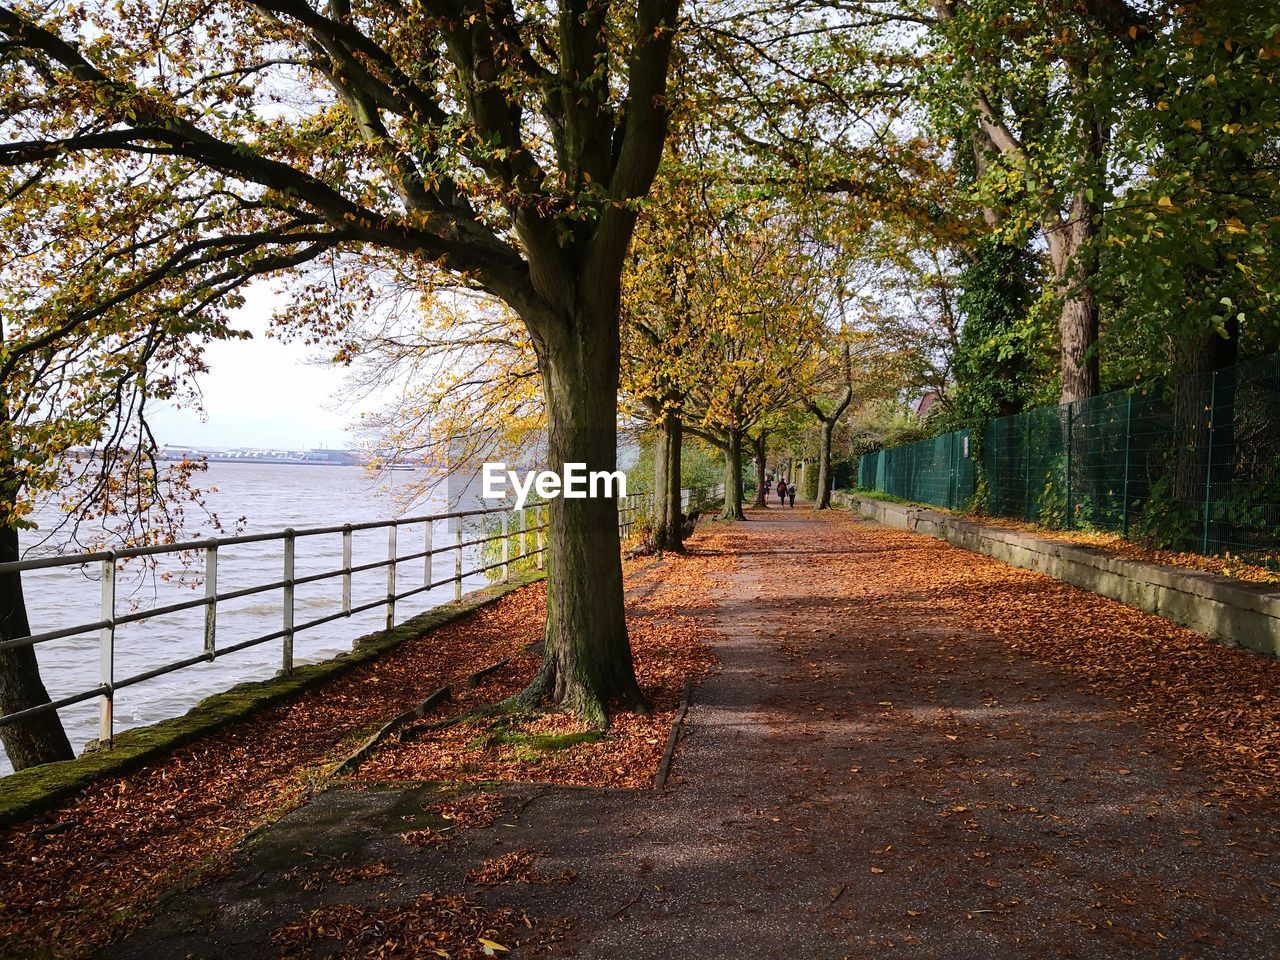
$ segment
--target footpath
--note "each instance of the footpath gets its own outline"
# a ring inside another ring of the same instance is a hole
[[[1280,663],[1214,643],[1160,619],[944,543],[839,514],[797,509],[753,511],[747,523],[706,525],[691,545],[708,563],[707,585],[681,608],[706,629],[718,666],[696,689],[667,787],[488,782],[456,785],[351,775],[243,845],[219,875],[155,905],[149,923],[99,953],[105,957],[477,957],[489,955],[654,958],[814,958],[1275,957],[1280,951],[1280,792],[1276,779]],[[661,594],[664,571],[690,561],[669,557],[648,567],[655,589],[630,588],[635,608]],[[412,770],[373,753],[373,769]]]

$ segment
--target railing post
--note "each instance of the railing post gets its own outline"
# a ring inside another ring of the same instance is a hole
[[[342,544],[342,563],[343,567],[342,584],[342,608],[345,615],[350,616],[351,609],[352,583],[352,560],[353,534],[350,523],[344,526]]]
[[[1129,535],[1129,496],[1131,469],[1132,410],[1132,392],[1127,393],[1125,428],[1125,453],[1123,483],[1122,525],[1122,537],[1127,539]]]
[[[433,537],[433,531],[434,521],[429,519],[425,521],[424,538],[424,589],[429,589],[432,583]]]
[[[1024,453],[1023,457],[1024,465],[1024,521],[1030,521],[1031,462],[1030,453],[1030,416],[1024,412],[1021,416],[1023,423],[1024,445]]]
[[[1213,454],[1216,414],[1216,400],[1218,371],[1214,370],[1211,378],[1209,416],[1207,438],[1206,463],[1202,512],[1203,516],[1202,533],[1202,553],[1207,555],[1209,550],[1210,507],[1212,478]]]
[[[1067,424],[1065,448],[1065,498],[1066,508],[1064,522],[1067,529],[1073,529],[1072,472],[1074,403],[1067,403]]]
[[[397,577],[397,523],[393,520],[388,528],[387,600],[386,605],[386,630],[392,630],[395,624],[395,608]]]
[[[536,541],[537,547],[537,569],[541,570],[544,569],[545,559],[545,551],[544,508],[542,504],[535,508]]]
[[[454,595],[455,601],[460,600],[462,596],[463,542],[463,518],[458,516],[455,520],[455,562]]]
[[[956,470],[955,443],[956,431],[950,431],[948,435],[948,486],[947,497],[949,509],[955,509]]]
[[[508,512],[504,510],[500,513],[501,531],[501,560],[502,564],[501,569],[501,578],[504,583],[509,579],[509,529]]]
[[[217,540],[211,540],[205,550],[205,597],[206,603],[204,619],[204,652],[208,661],[214,660],[216,652],[217,575]]]
[[[294,605],[295,533],[293,528],[285,529],[283,572],[283,598],[282,602],[283,638],[282,671],[285,676],[291,675],[293,668]]]
[[[102,562],[101,571],[102,576],[100,618],[105,624],[100,630],[99,638],[100,654],[100,684],[105,691],[100,698],[99,742],[111,745],[113,740],[114,655],[116,563],[114,552],[110,551]]]
[[[520,550],[518,559],[522,559],[526,557],[528,553],[528,531],[527,512],[528,508],[523,508],[519,511],[520,523]]]

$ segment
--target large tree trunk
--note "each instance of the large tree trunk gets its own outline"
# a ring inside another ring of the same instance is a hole
[[[57,712],[49,711],[0,727],[0,739],[15,770],[75,757]],[[50,698],[41,678],[34,646],[26,645],[0,651],[0,714],[7,715],[49,702]],[[31,632],[20,573],[0,574],[0,641],[29,636]],[[12,457],[6,456],[0,462],[4,478],[0,485],[0,501],[8,511],[12,509],[17,497],[16,466]],[[15,562],[20,559],[20,547],[16,527],[5,525],[0,527],[0,562]],[[9,415],[8,400],[0,383],[0,424],[7,422]],[[0,326],[0,344],[3,344],[3,328]]]
[[[684,549],[683,536],[682,462],[683,428],[682,418],[677,414],[673,413],[668,416],[668,438],[669,444],[666,462],[668,474],[667,484],[666,531],[667,549],[679,551]]]
[[[50,711],[0,727],[0,738],[15,770],[74,757],[74,753],[56,712]],[[0,651],[0,713],[9,714],[49,702],[50,698],[40,676],[34,646],[27,645]],[[31,635],[20,573],[0,574],[0,641]],[[18,531],[10,527],[0,527],[0,562],[12,562],[19,559]]]
[[[616,499],[590,496],[579,499],[554,498],[550,500],[549,537],[547,556],[547,615],[543,666],[524,696],[570,709],[588,723],[606,724],[610,705],[648,709],[636,681],[625,620]],[[583,463],[587,472],[616,470],[616,420],[620,345],[615,303],[613,317],[591,314],[591,308],[580,308],[567,335],[546,343],[541,353],[540,365],[549,423],[548,446],[549,468],[562,472],[566,463]],[[594,307],[595,314],[607,314],[608,304]]]
[[[683,549],[681,466],[682,436],[682,420],[678,414],[667,412],[660,421],[657,454],[655,458],[655,494],[653,535],[655,549],[662,551],[671,550],[678,551]]]
[[[667,512],[669,500],[667,494],[668,472],[667,459],[669,451],[669,439],[666,416],[660,413],[656,421],[657,425],[654,453],[654,490],[652,522],[653,526],[653,543],[656,550],[664,550],[664,537],[667,526]]]
[[[1234,429],[1234,382],[1215,383],[1214,372],[1238,363],[1239,321],[1233,316],[1228,322],[1227,337],[1210,330],[1193,341],[1178,365],[1182,373],[1175,387],[1173,407],[1173,438],[1171,496],[1175,503],[1181,505],[1188,520],[1188,528],[1180,533],[1187,541],[1177,545],[1186,547],[1203,534],[1203,500],[1214,481],[1230,476],[1232,464],[1227,457],[1235,452]],[[1212,433],[1214,461],[1209,463],[1209,438]]]
[[[725,432],[724,457],[724,475],[725,497],[722,518],[732,520],[745,520],[745,515],[742,506],[742,432],[738,430],[729,430]]]
[[[766,434],[762,431],[759,436],[755,437],[752,441],[755,465],[756,483],[756,490],[755,499],[752,506],[758,509],[767,509],[766,470],[767,442]]]
[[[835,421],[824,419],[820,426],[819,462],[818,467],[818,480],[815,509],[819,510],[831,508],[831,471],[830,462],[831,450]]]
[[[852,400],[852,388],[847,382],[830,413],[825,413],[818,404],[811,401],[807,402],[808,409],[818,420],[820,425],[819,468],[815,507],[818,510],[830,508],[831,476],[830,459],[833,433],[836,425]],[[846,366],[846,376],[851,378],[851,374]],[[848,361],[846,353],[846,365]]]
[[[1051,261],[1061,302],[1061,311],[1059,323],[1061,392],[1060,403],[1065,404],[1097,395],[1100,391],[1100,372],[1097,345],[1099,333],[1099,310],[1092,282],[1096,267],[1096,254],[1091,245],[1097,233],[1098,208],[1081,192],[1075,197],[1068,222],[1047,233]]]

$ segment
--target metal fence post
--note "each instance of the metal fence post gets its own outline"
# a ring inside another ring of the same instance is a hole
[[[1073,511],[1072,494],[1072,465],[1073,443],[1074,403],[1068,403],[1067,408],[1067,424],[1065,448],[1065,502],[1066,506],[1064,522],[1067,529],[1072,529],[1072,515]]]
[[[429,589],[432,583],[433,537],[433,531],[434,521],[429,519],[425,521],[424,536],[424,588]]]
[[[457,517],[455,524],[455,559],[454,596],[455,600],[460,600],[462,596],[463,542],[463,517]]]
[[[205,597],[206,603],[204,619],[204,650],[207,660],[211,661],[215,659],[216,643],[217,581],[217,540],[211,540],[205,551]]]
[[[1030,520],[1031,461],[1030,454],[1030,418],[1028,414],[1021,413],[1023,437],[1024,495],[1024,505],[1023,518],[1025,522]]]
[[[294,529],[290,528],[285,530],[283,573],[283,600],[282,604],[283,638],[282,672],[287,676],[291,674],[293,669],[294,600],[295,534]]]
[[[1202,543],[1202,553],[1208,554],[1209,546],[1210,508],[1212,479],[1213,455],[1216,414],[1216,400],[1218,371],[1214,370],[1211,379],[1209,412],[1203,506]]]
[[[545,556],[544,548],[545,546],[543,506],[539,505],[535,509],[536,542],[537,546],[537,569],[541,570],[544,568]]]
[[[947,503],[949,509],[954,509],[957,485],[955,447],[956,430],[948,433],[948,480]]]
[[[1125,453],[1123,483],[1122,525],[1122,537],[1127,539],[1129,535],[1129,496],[1131,469],[1132,411],[1132,391],[1127,394],[1125,426]]]
[[[501,578],[504,583],[509,579],[509,527],[508,512],[504,510],[500,515],[501,529]]]
[[[395,621],[395,608],[397,577],[397,524],[393,521],[388,528],[388,556],[387,579],[386,630],[394,629]]]
[[[522,559],[526,557],[528,553],[528,533],[527,508],[523,508],[519,511],[520,523],[520,549],[518,559]]]
[[[114,552],[108,550],[108,556],[102,561],[101,572],[102,576],[100,618],[104,623],[99,632],[100,662],[100,685],[105,689],[100,699],[99,742],[111,745],[113,740],[114,655],[116,563]]]
[[[342,608],[345,615],[350,616],[351,608],[352,582],[352,542],[353,534],[350,523],[344,526],[342,544]]]

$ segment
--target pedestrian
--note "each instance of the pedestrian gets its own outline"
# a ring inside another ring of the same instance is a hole
[[[780,478],[777,487],[777,492],[779,499],[780,506],[785,506],[786,502],[788,487],[785,479]]]
[[[788,488],[788,494],[791,508],[794,508],[795,503],[796,491],[795,486],[793,485]]]

